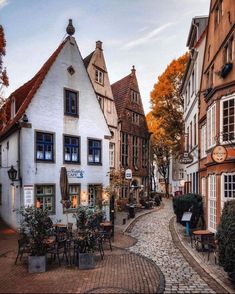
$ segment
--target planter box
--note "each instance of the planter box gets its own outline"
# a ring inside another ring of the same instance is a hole
[[[28,259],[28,272],[31,273],[36,273],[45,272],[46,270],[46,256],[29,256]]]
[[[94,254],[92,253],[79,253],[79,269],[90,269],[95,268]]]

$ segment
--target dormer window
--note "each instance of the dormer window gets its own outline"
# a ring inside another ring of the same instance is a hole
[[[15,104],[15,98],[13,97],[11,101],[11,119],[13,119],[14,118],[16,109]]]
[[[95,81],[100,84],[103,85],[104,83],[104,72],[96,68],[95,71]]]
[[[139,101],[138,97],[138,93],[136,91],[132,90],[131,91],[131,101],[135,103],[138,103]]]

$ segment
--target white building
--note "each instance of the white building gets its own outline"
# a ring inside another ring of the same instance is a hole
[[[28,82],[11,94],[7,101],[4,110],[8,115],[7,120],[3,122],[0,134],[0,186],[1,190],[0,215],[11,227],[17,227],[17,215],[16,210],[26,203],[49,209],[52,217],[55,222],[59,220],[66,223],[66,218],[61,204],[60,179],[60,172],[62,165],[67,168],[70,187],[71,209],[69,215],[69,221],[75,221],[72,215],[73,209],[81,205],[101,205],[106,196],[102,189],[110,183],[108,175],[109,169],[109,140],[111,135],[83,61],[78,47],[74,37],[68,35],[35,76]],[[7,172],[12,165],[17,171],[17,180],[11,185]]]
[[[202,71],[203,59],[205,47],[206,32],[207,26],[208,17],[201,16],[199,17],[194,17],[192,21],[187,42],[187,46],[190,51],[190,56],[184,76],[182,85],[181,89],[181,93],[184,98],[184,111],[185,133],[185,151],[189,153],[193,158],[193,162],[185,166],[186,171],[185,192],[191,192],[198,193],[199,191],[198,171],[199,167],[198,142],[198,127],[199,95]]]

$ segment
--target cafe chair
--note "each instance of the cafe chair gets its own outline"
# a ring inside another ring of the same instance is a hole
[[[30,249],[27,237],[22,237],[22,238],[18,240],[18,250],[17,255],[15,261],[15,266],[17,263],[19,256],[21,261],[24,254],[25,254],[29,255],[30,251]]]
[[[57,258],[59,266],[61,266],[60,255],[63,254],[62,260],[63,259],[65,255],[66,259],[67,265],[69,261],[68,262],[67,247],[67,240],[65,239],[59,239],[61,240],[57,240],[55,244],[47,249],[47,253],[51,254],[51,260],[53,255],[55,261],[56,257]]]

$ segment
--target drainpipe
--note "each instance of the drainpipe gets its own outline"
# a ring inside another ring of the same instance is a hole
[[[21,145],[21,126],[18,131],[18,175],[20,190],[20,207],[22,204],[22,184],[21,169],[21,147],[20,149]]]

